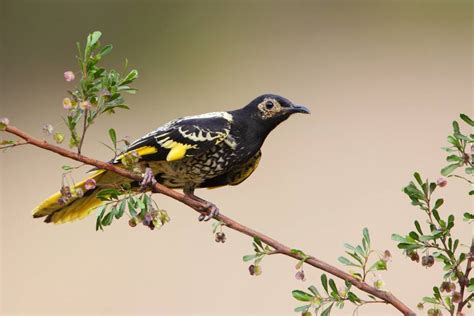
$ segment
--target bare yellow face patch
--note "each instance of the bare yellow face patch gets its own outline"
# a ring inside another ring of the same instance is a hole
[[[266,119],[270,118],[278,114],[281,110],[281,106],[279,102],[273,98],[265,98],[258,106],[258,108],[261,112],[262,118]]]

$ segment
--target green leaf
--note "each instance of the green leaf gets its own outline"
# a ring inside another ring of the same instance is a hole
[[[413,175],[419,185],[422,185],[423,183],[423,182],[419,173],[417,172],[416,171]]]
[[[120,194],[120,193],[117,189],[111,188],[105,188],[107,189],[103,189],[98,192],[97,197],[99,199],[102,201],[108,201],[112,200],[117,199]]]
[[[108,132],[109,132],[109,135],[112,142],[114,146],[114,148],[118,147],[116,146],[117,142],[116,131],[112,128],[110,128]]]
[[[474,126],[474,122],[470,117],[465,114],[460,114],[460,118],[468,124],[468,125],[473,126]]]
[[[438,209],[439,207],[443,205],[444,201],[444,200],[440,198],[441,199],[437,199],[435,203],[434,209]]]
[[[348,259],[342,256],[341,255],[338,259],[339,262],[345,265],[352,266],[360,266],[352,262]]]
[[[133,203],[131,199],[129,199],[128,202],[128,209],[131,216],[131,217],[135,217],[139,214],[138,213],[136,210],[135,204]]]
[[[439,302],[441,299],[441,294],[439,288],[435,286],[434,288],[433,286],[433,290],[434,296]]]
[[[397,234],[392,234],[391,238],[395,241],[404,243],[407,242],[406,238],[403,237]]]
[[[433,182],[431,182],[429,187],[430,191],[430,194],[432,194],[435,190],[437,186],[437,184]]]
[[[450,155],[445,159],[449,162],[460,162],[462,160],[459,156],[455,155]]]
[[[345,253],[349,255],[361,264],[358,266],[362,266],[364,261],[358,254],[354,252],[355,253],[351,253],[347,251]]]
[[[365,254],[361,246],[359,244],[356,248],[356,251],[360,256],[365,257]]]
[[[66,165],[63,165],[62,168],[63,170],[68,171],[75,169],[74,168],[70,166]]]
[[[310,285],[312,286],[308,287],[308,290],[315,296],[321,296],[319,292],[315,286],[314,285]]]
[[[434,304],[439,304],[439,301],[431,297],[423,297],[423,302]]]
[[[441,174],[444,176],[448,176],[450,174],[456,169],[460,166],[459,163],[455,163],[450,165],[449,165],[445,167],[441,170]]]
[[[474,215],[473,213],[465,212],[463,215],[463,220],[466,221],[474,220]]]
[[[366,240],[368,247],[369,250],[370,248],[370,237],[369,232],[367,228],[364,228],[363,231],[363,236],[364,240]]]
[[[348,298],[350,302],[355,303],[359,303],[360,301],[360,300],[355,293],[351,292],[348,292],[348,294],[347,298]]]
[[[307,304],[307,305],[300,306],[295,308],[294,311],[298,313],[303,313],[307,311],[311,306],[311,304]]]
[[[334,303],[332,304],[321,313],[321,316],[329,316]]]
[[[118,219],[122,217],[124,213],[126,206],[126,201],[124,200],[122,200],[117,209],[117,212],[115,214],[115,218]]]
[[[352,245],[345,243],[344,246],[345,248],[355,252],[355,247],[352,246]]]
[[[423,247],[423,246],[416,244],[400,243],[396,246],[400,249],[413,250],[418,249]]]
[[[439,213],[436,209],[433,209],[432,212],[433,217],[435,218],[438,223],[442,222],[441,221],[441,219]]]
[[[134,197],[135,204],[138,209],[142,211],[147,209],[147,205],[141,200],[143,199],[135,198]],[[145,193],[144,196],[147,196]]]
[[[97,43],[100,38],[102,34],[100,31],[96,31],[94,32],[88,36],[88,44],[91,46],[93,46]]]
[[[107,226],[111,224],[113,220],[114,214],[114,212],[110,211],[112,212],[110,212],[104,216],[104,217],[101,223],[103,226]]]
[[[376,261],[369,269],[369,271],[376,270],[374,271],[387,270],[387,266],[386,261],[379,259],[381,260]]]
[[[98,213],[98,215],[96,221],[96,231],[100,229],[103,230],[102,224],[101,224],[103,216],[105,212],[106,208],[106,206],[101,206],[96,209],[96,210]]]
[[[423,234],[420,224],[416,219],[414,223],[417,230],[420,234]]]
[[[262,249],[264,249],[264,247],[260,238],[256,236],[256,237],[253,238],[253,240],[255,243],[256,244]]]
[[[419,240],[423,242],[431,240],[434,240],[435,238],[435,236],[431,235],[421,235],[420,237],[419,235]]]
[[[258,256],[255,254],[251,254],[253,255],[247,255],[243,256],[243,261],[246,262],[250,261],[256,258]]]
[[[134,69],[135,70],[130,71],[128,75],[119,83],[119,86],[126,85],[134,81],[138,76],[138,71]]]
[[[473,175],[474,173],[474,167],[469,167],[465,168],[465,170],[466,174]]]
[[[293,290],[292,293],[293,297],[297,300],[302,301],[310,301],[313,299],[313,295],[310,294],[300,290]]]
[[[414,240],[419,240],[419,236],[416,232],[412,231],[409,233],[409,236]]]
[[[338,290],[333,279],[329,279],[329,285],[331,289],[334,292],[332,293],[338,294]]]
[[[453,121],[452,124],[454,133],[456,134],[460,134],[460,130],[459,125],[457,121]]]
[[[328,289],[328,283],[326,274],[322,274],[321,277],[321,283],[323,287],[327,294],[328,292],[329,294]]]
[[[110,44],[103,46],[99,53],[99,55],[103,57],[104,56],[108,54],[112,50],[113,46]]]

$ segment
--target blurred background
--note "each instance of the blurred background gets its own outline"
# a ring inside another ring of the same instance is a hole
[[[137,95],[126,98],[132,109],[101,120],[91,128],[83,153],[107,161],[111,154],[99,141],[108,141],[107,128],[114,127],[120,136],[135,138],[178,116],[239,108],[261,93],[273,92],[310,107],[312,116],[295,115],[272,133],[263,146],[263,157],[258,170],[242,185],[210,191],[200,190],[197,194],[216,203],[223,213],[278,240],[339,266],[336,258],[343,254],[343,242],[358,243],[364,226],[370,229],[375,249],[392,251],[393,258],[388,271],[381,273],[387,288],[414,308],[421,297],[428,295],[442,273],[439,264],[429,270],[408,261],[389,238],[393,232],[408,233],[415,218],[422,218],[421,212],[411,206],[401,190],[416,170],[435,180],[444,164],[445,137],[451,130],[451,121],[461,113],[473,115],[472,88],[472,1],[67,1],[2,0],[1,5],[1,83],[0,116],[7,116],[12,124],[40,138],[42,126],[50,122],[59,131],[67,132],[60,116],[65,115],[61,102],[71,85],[63,80],[63,71],[77,70],[75,42],[95,30],[103,31],[102,44],[113,43],[114,48],[104,64],[121,70],[126,57],[139,74]],[[47,196],[60,188],[61,166],[72,162],[37,148],[23,146],[1,154],[1,315],[293,315],[293,308],[299,305],[291,296],[291,290],[318,284],[320,271],[306,268],[307,282],[295,280],[295,261],[276,256],[264,259],[262,276],[251,277],[241,256],[252,253],[251,239],[227,230],[227,243],[216,244],[209,224],[197,223],[197,213],[166,197],[156,196],[156,202],[170,213],[172,223],[155,232],[141,226],[131,229],[124,218],[102,232],[95,232],[95,216],[70,224],[49,226],[31,217],[31,210]],[[438,193],[445,198],[445,209],[457,214],[458,236],[468,243],[471,229],[461,221],[461,214],[473,205],[464,184],[452,180]],[[361,315],[398,315],[391,306],[368,306],[359,311]],[[350,305],[338,315],[353,314]]]

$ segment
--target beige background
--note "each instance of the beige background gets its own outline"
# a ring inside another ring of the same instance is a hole
[[[7,1],[1,2],[2,67],[1,116],[8,116],[13,124],[41,138],[41,126],[49,122],[63,131],[61,101],[70,85],[61,78],[64,71],[75,67],[75,41],[98,29],[104,33],[104,41],[115,45],[107,64],[121,69],[124,56],[140,71],[139,94],[126,99],[133,109],[104,119],[91,129],[84,153],[105,160],[111,155],[98,141],[107,141],[106,128],[115,127],[121,136],[136,138],[173,118],[184,115],[237,108],[263,92],[276,92],[311,108],[312,116],[294,116],[274,132],[264,145],[261,165],[251,178],[239,186],[198,193],[218,204],[225,214],[322,259],[335,263],[344,242],[358,242],[363,227],[369,227],[377,250],[390,249],[394,255],[389,271],[382,274],[388,288],[414,308],[420,297],[427,295],[440,274],[439,266],[428,270],[410,263],[389,239],[392,232],[406,233],[415,218],[421,218],[421,212],[411,207],[401,190],[415,169],[434,179],[445,162],[442,148],[452,120],[461,112],[473,115],[472,90],[472,5],[470,1],[365,2],[335,1],[319,2],[281,1],[177,2],[127,1]],[[198,224],[195,213],[168,198],[157,196],[157,202],[171,214],[172,224],[153,232],[141,227],[130,229],[124,219],[102,232],[94,232],[95,218],[56,227],[31,218],[29,210],[60,186],[60,166],[71,162],[35,148],[22,147],[1,155],[1,315],[290,315],[297,304],[290,296],[291,290],[316,284],[320,273],[308,267],[306,283],[295,280],[294,262],[280,256],[264,259],[262,277],[251,277],[240,257],[251,252],[250,239],[229,231],[227,244],[214,243],[210,224]],[[439,193],[447,199],[445,209],[460,215],[472,205],[465,185],[452,181]],[[362,309],[363,314],[396,315],[392,307],[370,306]],[[466,242],[470,239],[470,228],[459,220],[458,236]],[[351,306],[340,313],[352,314]]]

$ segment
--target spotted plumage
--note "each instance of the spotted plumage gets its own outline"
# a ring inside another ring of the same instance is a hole
[[[261,157],[261,147],[270,132],[293,113],[310,113],[306,107],[298,106],[280,96],[268,94],[258,97],[241,109],[225,112],[215,112],[176,119],[145,135],[131,144],[126,152],[116,158],[112,163],[120,165],[127,154],[138,155],[142,166],[151,170],[156,181],[170,188],[182,188],[189,197],[198,199],[194,194],[194,188],[209,188],[230,185],[236,185],[248,178],[257,167]],[[91,206],[99,204],[94,194],[89,191],[87,197],[71,202],[67,205],[57,205],[53,196],[47,200],[33,212],[36,217],[47,216],[47,221],[64,222],[85,216],[90,212]],[[101,171],[94,176],[97,183],[96,193],[102,186],[112,183],[121,183],[129,181],[109,172]]]

